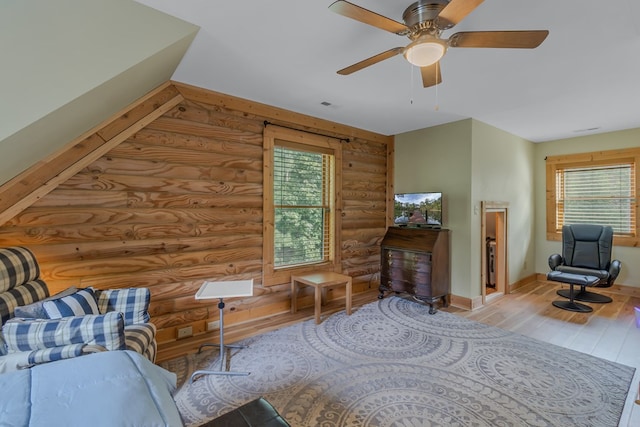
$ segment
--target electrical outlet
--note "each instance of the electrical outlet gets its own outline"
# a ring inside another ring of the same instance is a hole
[[[193,334],[192,326],[187,326],[189,327],[186,327],[178,329],[177,334],[177,338],[180,339],[192,336]]]
[[[219,321],[212,321],[207,323],[207,330],[210,331],[215,329],[219,329]]]

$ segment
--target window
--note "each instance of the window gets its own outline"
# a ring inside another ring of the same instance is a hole
[[[289,282],[292,273],[301,274],[308,271],[336,270],[340,260],[337,248],[337,238],[340,206],[337,192],[339,188],[341,159],[340,142],[334,139],[278,127],[272,125],[265,128],[264,185],[264,241],[263,246],[264,268],[264,284],[269,285]]]
[[[330,261],[332,252],[331,240],[333,235],[331,227],[333,220],[333,169],[334,155],[303,148],[291,148],[284,146],[274,146],[274,177],[273,182],[274,204],[274,268]]]
[[[561,240],[561,229],[564,224],[579,223],[594,223],[613,226],[615,243],[622,245],[636,245],[638,241],[637,222],[637,191],[636,166],[640,153],[640,149],[610,151],[551,157],[547,158],[547,235],[549,240]]]

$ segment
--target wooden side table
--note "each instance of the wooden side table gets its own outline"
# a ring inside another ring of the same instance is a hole
[[[346,285],[345,299],[346,301],[346,314],[351,315],[352,297],[352,279],[350,276],[332,272],[322,272],[302,275],[291,275],[291,313],[297,313],[297,297],[298,285],[302,284],[315,287],[315,300],[314,304],[315,314],[315,323],[320,324],[321,306],[325,304],[326,296],[326,288],[331,286]]]

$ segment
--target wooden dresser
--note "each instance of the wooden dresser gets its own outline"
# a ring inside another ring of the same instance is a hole
[[[433,315],[436,311],[434,304],[441,300],[443,306],[448,306],[451,292],[450,273],[450,231],[446,229],[418,228],[410,227],[389,227],[381,243],[381,266],[379,294],[378,298],[382,299],[385,292],[408,293],[412,295],[417,299],[430,305],[429,313]]]

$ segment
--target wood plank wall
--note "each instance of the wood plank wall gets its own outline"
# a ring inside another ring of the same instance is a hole
[[[218,330],[205,334],[208,322],[218,319],[218,309],[210,302],[196,301],[193,296],[204,280],[255,279],[254,297],[228,301],[230,315],[225,316],[225,330],[232,332],[235,325],[289,312],[289,285],[262,287],[262,134],[265,121],[342,138],[349,138],[351,142],[343,144],[343,212],[341,238],[343,272],[354,277],[354,293],[360,293],[376,287],[379,268],[379,243],[385,232],[388,219],[387,201],[392,194],[389,161],[393,154],[392,138],[173,82],[167,88],[175,96],[176,89],[183,97],[177,105],[130,135],[47,192],[28,207],[20,209],[0,227],[0,246],[23,245],[33,250],[41,264],[43,275],[53,293],[72,285],[102,288],[149,287],[152,295],[151,316],[158,329],[159,361],[196,349],[199,339],[177,340],[177,329],[191,325],[195,338],[214,337]],[[123,131],[122,124],[138,106],[133,106],[94,133],[106,141]],[[12,206],[1,206],[3,212],[11,212]],[[302,305],[312,303],[310,296]],[[342,296],[336,289],[334,297]]]

